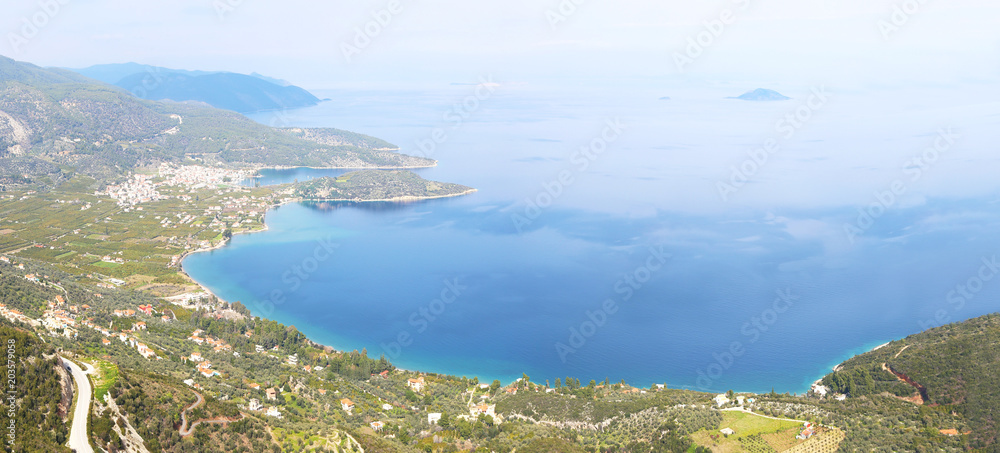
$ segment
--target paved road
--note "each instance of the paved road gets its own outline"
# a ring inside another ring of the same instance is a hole
[[[64,358],[62,362],[69,366],[77,387],[77,401],[74,413],[68,446],[72,449],[79,453],[93,453],[93,450],[89,443],[88,428],[87,424],[89,411],[93,394],[91,386],[87,377],[83,370],[76,364]]]

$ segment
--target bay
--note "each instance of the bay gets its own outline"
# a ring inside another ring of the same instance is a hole
[[[954,291],[974,278],[994,255],[998,240],[995,195],[979,186],[976,167],[945,158],[918,181],[907,177],[903,162],[932,143],[944,112],[963,127],[963,161],[978,150],[994,120],[983,113],[997,108],[946,93],[921,100],[917,114],[902,95],[890,101],[850,95],[811,113],[814,117],[788,138],[775,123],[808,102],[809,89],[787,93],[798,99],[774,104],[723,100],[718,87],[691,87],[663,102],[661,88],[502,86],[487,98],[476,98],[474,86],[453,85],[434,90],[331,91],[322,95],[336,100],[306,109],[253,116],[261,123],[348,129],[396,142],[404,152],[439,159],[439,166],[416,171],[426,178],[475,186],[480,192],[464,197],[405,204],[371,203],[311,203],[284,205],[267,213],[267,232],[238,236],[224,249],[190,255],[183,263],[185,271],[225,300],[243,302],[255,314],[295,326],[316,341],[342,349],[384,354],[402,368],[510,381],[526,373],[536,382],[565,378],[622,380],[641,386],[658,383],[709,391],[804,392],[811,382],[850,355],[928,327],[998,310],[997,288],[987,281],[959,303]],[[717,188],[768,139],[780,147],[728,200]],[[865,223],[858,219],[898,179],[909,189]],[[269,170],[262,183],[272,184],[336,173],[331,170]],[[968,177],[962,191],[946,190],[960,173]],[[856,126],[858,115],[880,118],[877,125]],[[859,235],[848,234],[849,226],[864,227]]]

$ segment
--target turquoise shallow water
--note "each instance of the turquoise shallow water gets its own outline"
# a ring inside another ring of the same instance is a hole
[[[298,126],[332,126],[360,131],[395,141],[413,153],[434,128],[444,128],[449,138],[432,149],[441,166],[419,171],[425,177],[470,185],[481,190],[471,196],[406,204],[302,204],[281,206],[267,214],[269,232],[237,236],[225,249],[188,256],[183,269],[224,299],[244,302],[254,313],[296,326],[315,340],[343,349],[366,349],[372,355],[385,354],[402,368],[511,380],[526,372],[536,382],[571,376],[584,380],[624,379],[639,386],[657,383],[708,390],[801,391],[847,356],[940,323],[932,318],[942,311],[951,322],[998,310],[996,282],[989,282],[959,305],[949,293],[975,276],[1000,243],[991,198],[928,198],[920,205],[892,206],[855,244],[848,241],[841,227],[857,219],[857,205],[824,202],[811,206],[776,202],[767,207],[737,203],[721,209],[700,209],[689,199],[715,199],[714,178],[697,177],[702,170],[682,168],[686,153],[697,151],[699,115],[690,119],[688,131],[662,131],[660,104],[640,102],[629,108],[556,96],[509,95],[477,110],[461,127],[452,128],[439,114],[463,99],[460,86],[432,96],[401,92],[331,93],[343,101],[285,114],[282,120]],[[600,133],[616,110],[630,112],[631,135],[609,145],[609,152],[583,170],[572,162],[573,151]],[[741,114],[732,116],[732,136],[705,138],[707,148],[724,150],[760,141]],[[322,170],[269,171],[266,184],[320,175]],[[697,103],[683,108],[710,116],[717,107]],[[573,182],[552,190],[562,170],[572,171]],[[546,202],[536,213],[526,200]],[[704,173],[726,175],[726,165]]]

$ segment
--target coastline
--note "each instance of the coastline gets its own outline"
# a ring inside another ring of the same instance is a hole
[[[479,190],[473,188],[462,192],[453,194],[432,196],[406,196],[383,199],[369,199],[371,200],[337,198],[329,199],[303,199],[291,200],[297,202],[309,201],[314,202],[356,202],[360,203],[379,202],[407,202],[420,201],[458,197],[477,192]]]
[[[364,167],[350,166],[346,167],[330,166],[319,166],[321,167],[296,165],[297,166],[269,166],[251,167],[254,171],[267,170],[286,170],[300,168],[319,170],[399,170],[414,169],[433,168],[438,166],[438,161],[432,159],[433,162],[429,165],[391,166],[378,166]],[[247,179],[253,179],[253,176]]]
[[[337,202],[370,203],[382,202],[399,203],[458,197],[478,192],[478,189],[471,188],[464,191],[452,194],[431,196],[407,196],[370,200],[335,198],[325,199],[306,199],[298,197],[283,199],[275,203],[268,209],[268,213],[274,208],[293,203],[300,203],[305,201],[322,202]],[[823,372],[813,379],[807,379],[803,382],[805,389],[798,393],[802,397],[810,392],[813,386],[821,383],[822,379],[831,371],[837,371],[845,361],[854,356],[886,347],[894,340],[880,342],[874,346],[866,345],[845,351],[842,358],[832,365],[825,367]],[[210,252],[228,246],[232,237],[214,245],[185,252],[179,259],[180,267],[179,272],[196,285],[204,293],[213,296],[222,302],[230,302],[217,294],[201,282],[195,279],[184,270],[182,264],[184,259],[189,255],[201,252]],[[240,234],[251,234],[270,230],[265,214],[265,219],[261,228],[257,229],[233,232],[233,236]],[[400,367],[394,363],[399,370],[423,373],[441,373],[410,365],[406,368]],[[325,344],[317,341],[307,334],[303,332],[311,342],[322,347],[329,347],[341,352],[342,348],[334,344]],[[684,386],[666,384],[672,388],[681,388],[708,393],[718,393]],[[253,315],[262,319],[271,319],[264,316]],[[765,393],[751,391],[750,393]]]
[[[841,371],[843,363],[852,358],[862,354],[878,350],[887,346],[899,339],[893,339],[886,342],[881,342],[875,346],[865,345],[857,348],[851,349],[844,353],[843,358],[838,360],[836,363],[828,367],[828,371],[826,371],[810,384],[803,393],[808,393],[815,385],[820,384],[823,378],[824,377],[831,372]]]
[[[478,189],[473,188],[459,193],[434,196],[409,196],[386,199],[361,200],[353,199],[312,199],[308,200],[299,198],[285,199],[273,205],[268,209],[268,213],[275,208],[292,203],[300,203],[304,201],[331,202],[337,202],[341,201],[362,203],[377,202],[409,202],[458,197],[477,192]],[[192,277],[183,269],[183,262],[188,256],[198,253],[209,252],[223,248],[231,243],[232,237],[221,241],[217,244],[208,247],[204,247],[182,253],[178,259],[178,272],[199,287],[201,291],[213,297],[222,302],[230,303],[205,285]],[[240,231],[231,233],[233,237],[244,234],[251,234],[265,232],[270,230],[267,220],[267,213],[265,213],[262,227],[258,229]],[[290,167],[294,169],[303,167]],[[329,345],[321,345],[334,347]]]

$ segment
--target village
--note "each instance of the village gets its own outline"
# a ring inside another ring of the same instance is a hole
[[[187,165],[179,166],[166,163],[162,163],[158,169],[158,178],[162,180],[156,183],[151,175],[134,174],[122,184],[108,185],[103,193],[95,191],[95,195],[106,195],[112,198],[122,207],[130,207],[145,203],[167,199],[168,197],[159,193],[156,188],[162,186],[176,187],[193,192],[198,190],[226,184],[236,184],[256,173],[250,170],[234,170],[194,165]]]

